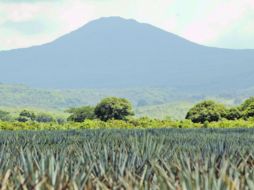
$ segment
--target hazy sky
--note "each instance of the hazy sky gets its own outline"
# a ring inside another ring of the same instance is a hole
[[[181,36],[197,43],[213,46],[231,48],[254,48],[254,0],[0,0],[0,50],[22,47],[45,43],[53,40],[58,37],[78,28],[90,21],[100,17],[115,16],[120,16],[126,18],[132,18],[138,21],[152,24],[163,29]]]

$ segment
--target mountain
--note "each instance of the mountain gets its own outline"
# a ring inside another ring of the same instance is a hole
[[[253,86],[254,82],[254,50],[235,50],[207,47],[193,43],[180,37],[147,24],[143,24],[133,20],[128,20],[116,17],[109,17],[93,21],[76,31],[70,33],[62,37],[51,43],[39,46],[21,49],[0,52],[0,82],[9,83],[21,83],[29,85],[33,87],[56,88],[102,88],[135,87],[164,87],[181,90],[216,91],[242,89]]]

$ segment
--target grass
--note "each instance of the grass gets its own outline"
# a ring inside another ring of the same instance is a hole
[[[59,131],[20,131],[16,132],[4,131],[0,133],[0,189],[124,189],[180,189],[184,190],[199,189],[205,190],[222,189],[254,189],[254,171],[254,129],[240,129],[149,129],[145,130],[111,129]]]

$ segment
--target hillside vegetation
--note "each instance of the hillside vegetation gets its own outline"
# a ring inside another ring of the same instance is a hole
[[[177,91],[173,89],[163,88],[133,88],[111,89],[61,89],[51,89],[39,89],[33,88],[23,85],[16,85],[0,84],[0,109],[9,111],[15,115],[24,109],[32,110],[38,112],[50,112],[61,116],[66,115],[63,111],[71,107],[77,107],[87,105],[94,105],[101,99],[109,96],[113,96],[126,98],[132,102],[136,116],[140,117],[145,116],[162,119],[169,116],[174,119],[183,119],[185,116],[189,108],[199,101],[206,99],[212,99],[226,104],[227,105],[235,105],[239,104],[254,93],[254,89],[248,89],[236,92],[218,93],[216,92],[207,94],[205,93],[191,93],[187,91]]]
[[[254,127],[254,97],[249,98],[239,105],[233,106],[226,106],[223,104],[210,100],[206,100],[198,103],[191,107],[187,112],[184,119],[180,120],[176,120],[168,116],[163,119],[155,119],[152,117],[139,117],[135,116],[131,102],[124,98],[108,97],[103,99],[94,106],[89,106],[75,107],[65,110],[65,117],[44,112],[34,112],[30,110],[24,110],[20,112],[15,116],[5,110],[0,110],[0,129],[5,130],[55,130],[78,129],[128,128],[130,129],[139,128],[143,129],[154,128],[232,128],[237,128],[241,127],[250,128]]]

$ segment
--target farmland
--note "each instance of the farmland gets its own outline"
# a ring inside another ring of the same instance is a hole
[[[139,130],[99,129],[97,130],[47,131],[21,131],[15,132],[5,131],[0,133],[0,180],[2,189],[117,189],[206,189],[253,189],[254,172],[253,168],[254,164],[253,153],[254,129],[155,129]]]
[[[150,1],[62,0],[54,1],[30,0],[0,0],[0,190],[254,190],[254,46],[251,42],[254,36],[254,0],[227,0],[221,1],[203,0],[176,1],[166,0]]]

